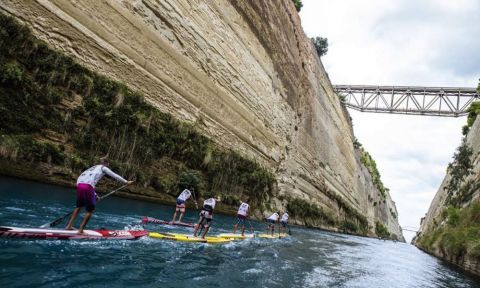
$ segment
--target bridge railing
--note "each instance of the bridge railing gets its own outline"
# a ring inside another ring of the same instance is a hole
[[[468,114],[467,110],[471,103],[480,99],[480,95],[475,88],[455,87],[430,87],[408,86],[379,86],[357,85],[334,85],[335,91],[344,98],[346,106],[359,111],[372,112],[402,114],[425,115],[455,117],[462,116]]]

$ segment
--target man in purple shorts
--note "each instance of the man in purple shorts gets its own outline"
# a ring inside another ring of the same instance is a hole
[[[82,233],[86,225],[93,214],[98,197],[95,191],[95,186],[100,179],[106,174],[120,182],[130,185],[134,181],[128,181],[115,173],[107,167],[109,165],[107,158],[101,158],[101,165],[96,165],[84,171],[77,180],[76,188],[77,192],[76,207],[73,212],[69,222],[65,229],[72,230],[73,224],[80,210],[80,208],[85,207],[86,213],[82,222],[78,230],[78,233]]]

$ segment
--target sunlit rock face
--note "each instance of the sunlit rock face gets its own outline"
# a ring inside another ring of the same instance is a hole
[[[0,3],[2,10],[31,26],[36,36],[76,59],[88,68],[123,82],[131,88],[143,92],[150,103],[162,111],[170,113],[180,120],[197,123],[197,128],[221,146],[232,149],[263,164],[276,175],[278,185],[275,198],[271,200],[275,209],[284,206],[288,198],[298,198],[310,201],[341,220],[345,213],[338,205],[338,198],[367,218],[372,236],[376,221],[383,223],[390,232],[402,238],[395,206],[389,195],[384,199],[373,185],[370,175],[360,162],[360,152],[355,150],[352,144],[354,138],[350,118],[338,98],[309,38],[304,34],[299,17],[291,1],[239,1],[235,0],[201,1],[190,0],[82,1],[44,0],[32,1],[11,0]],[[324,228],[335,229],[318,223]]]

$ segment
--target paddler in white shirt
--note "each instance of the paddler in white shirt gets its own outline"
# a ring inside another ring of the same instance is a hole
[[[78,233],[83,233],[83,231],[94,211],[96,202],[99,198],[96,193],[95,187],[98,182],[103,176],[108,175],[112,178],[127,185],[133,184],[133,181],[128,181],[108,168],[109,163],[107,157],[100,158],[100,164],[89,168],[82,173],[77,180],[76,188],[77,194],[76,203],[76,207],[73,212],[69,222],[66,227],[67,230],[72,230],[73,224],[81,208],[85,206],[86,213],[82,222],[78,230]]]
[[[242,234],[240,235],[244,236],[245,224],[246,219],[247,221],[249,210],[249,204],[245,203],[247,202],[240,201],[241,203],[237,213],[237,221],[233,228],[233,229],[232,233],[235,234],[239,224],[241,223],[242,227]]]
[[[204,201],[204,204],[202,209],[199,215],[199,220],[195,227],[193,236],[197,238],[197,231],[200,229],[198,228],[205,229],[203,233],[202,238],[204,239],[210,228],[211,223],[213,216],[213,211],[215,207],[216,203],[220,201],[220,197],[218,196],[215,198],[209,198]]]
[[[288,211],[285,211],[282,215],[280,222],[281,223],[280,232],[281,233],[282,229],[283,227],[283,229],[286,234],[286,228],[287,230],[289,216]]]
[[[274,227],[275,223],[277,223],[280,217],[279,215],[280,211],[277,211],[267,218],[266,217],[267,224],[268,222],[267,231],[267,235],[270,230],[272,235],[273,236],[274,231]]]
[[[181,220],[185,212],[186,205],[185,204],[185,203],[192,195],[193,188],[191,186],[190,190],[188,189],[184,189],[178,197],[176,201],[176,209],[173,216],[172,223],[172,224],[175,223],[177,212],[181,212],[180,213],[177,224],[178,223],[181,223]]]

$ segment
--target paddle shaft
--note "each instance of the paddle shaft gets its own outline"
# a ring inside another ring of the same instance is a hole
[[[196,208],[198,211],[198,206],[194,190],[194,188],[192,188],[192,195],[195,202]]]
[[[70,216],[73,212],[74,211],[72,211],[59,218],[58,218],[53,221],[52,222],[41,225],[40,228],[44,228],[53,227],[59,224],[66,218]],[[101,197],[100,196],[98,201],[100,201],[106,198],[114,193],[127,186],[129,184],[126,184],[117,189],[116,189]]]
[[[246,220],[248,221],[250,228],[251,232],[254,233],[254,230],[251,223],[249,219]]]

